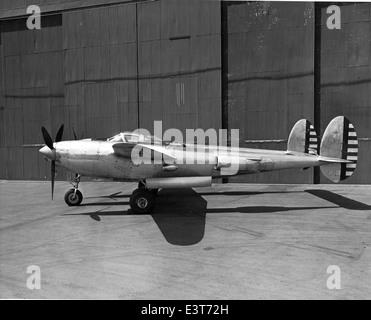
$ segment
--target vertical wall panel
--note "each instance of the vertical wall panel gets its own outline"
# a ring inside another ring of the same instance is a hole
[[[367,3],[352,4],[341,5],[342,23],[340,30],[329,30],[326,26],[326,8],[322,8],[321,47],[321,127],[322,133],[331,119],[341,114],[347,117],[354,124],[359,138],[371,138],[371,62],[370,54],[371,42],[370,11],[371,5]],[[371,162],[370,157],[371,141],[361,141],[359,145],[359,158],[356,172],[344,183],[371,183]],[[328,179],[322,176],[320,182],[329,183]]]
[[[220,2],[185,0],[162,0],[154,3],[146,3],[138,5],[139,47],[139,72],[140,84],[139,88],[140,106],[140,125],[153,132],[153,120],[163,120],[163,131],[169,128],[181,129],[185,138],[185,130],[199,128],[206,129],[213,128],[217,130],[221,127],[221,63]],[[152,23],[151,26],[147,23],[156,21],[159,23]]]
[[[41,126],[45,126],[52,130],[50,126],[51,121],[50,100],[63,97],[63,72],[62,31],[61,27],[52,27],[39,30],[17,30],[16,23],[13,24],[14,31],[2,32],[1,36],[3,65],[4,83],[3,101],[4,133],[4,142],[6,149],[5,161],[7,169],[0,178],[9,179],[42,179],[45,175],[44,168],[39,165],[40,156],[37,149],[23,149],[22,144],[42,143]],[[12,22],[8,22],[10,27]]]
[[[5,148],[5,141],[6,143],[5,134],[5,115],[3,101],[3,92],[2,88],[3,86],[2,59],[2,48],[0,44],[0,179],[5,179],[7,174],[7,167],[6,163],[7,155],[7,148]]]
[[[3,88],[4,84],[3,75],[3,48],[1,45],[1,40],[0,43],[0,179],[4,179],[6,176],[6,167],[5,163],[6,155],[5,140],[6,142],[5,135],[5,119],[4,112],[4,100],[3,95],[4,97]]]
[[[137,79],[136,64],[136,35],[135,6],[121,6],[87,9],[82,11],[64,13],[64,22],[63,29],[65,40],[65,72],[66,76],[65,93],[65,103],[70,106],[69,111],[70,120],[83,129],[86,136],[99,137],[108,137],[120,131],[128,130],[127,123],[120,123],[131,117],[137,127],[137,120],[133,117],[138,113],[130,110],[135,106],[129,102],[137,102],[137,92],[136,83]],[[130,111],[130,117],[125,114]]]
[[[228,119],[228,129],[240,129],[240,146],[278,149],[285,150],[286,143],[273,145],[267,144],[257,146],[252,144],[245,144],[244,140],[273,139],[287,139],[291,129],[297,120],[305,117],[313,122],[313,62],[314,43],[313,32],[313,14],[305,14],[309,12],[314,12],[312,3],[252,2],[240,4],[231,4],[227,7],[228,29]],[[231,181],[280,183],[291,182],[312,183],[312,171],[300,172],[296,170],[288,170],[283,172],[276,172],[268,174],[261,174],[236,178]]]

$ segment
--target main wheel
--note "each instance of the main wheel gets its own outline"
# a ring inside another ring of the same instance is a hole
[[[71,189],[67,191],[64,198],[65,201],[68,206],[79,206],[81,203],[83,199],[83,197],[82,193],[78,190],[77,189],[75,194],[75,189]]]
[[[152,212],[155,206],[156,202],[155,196],[154,196],[152,192],[146,189],[136,189],[132,194],[130,198],[130,206],[132,210],[136,213],[141,214],[147,214]]]

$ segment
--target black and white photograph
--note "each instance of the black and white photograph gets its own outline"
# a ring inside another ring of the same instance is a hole
[[[187,317],[192,315],[221,317],[236,314],[239,302],[247,300],[371,300],[371,2],[173,0],[0,0],[0,300],[125,300],[135,316]]]

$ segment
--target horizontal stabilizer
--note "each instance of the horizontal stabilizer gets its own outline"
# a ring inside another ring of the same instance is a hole
[[[353,161],[344,159],[334,158],[324,157],[320,156],[319,159],[320,161],[332,163],[345,163],[345,164],[349,163],[353,163]]]

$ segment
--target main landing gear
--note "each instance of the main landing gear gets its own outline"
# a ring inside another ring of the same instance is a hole
[[[73,187],[73,189],[69,189],[66,193],[64,197],[64,199],[67,205],[70,206],[79,206],[81,203],[83,199],[83,195],[82,194],[78,189],[78,184],[79,186],[81,176],[79,175],[77,175],[71,183],[71,184]]]
[[[144,182],[139,182],[138,187],[138,189],[134,190],[130,198],[130,206],[133,212],[139,214],[147,214],[152,212],[153,211],[156,204],[156,198],[158,191],[158,189],[147,189]]]
[[[132,211],[137,214],[147,214],[152,213],[155,207],[156,203],[156,197],[159,190],[157,189],[147,189],[144,182],[139,182],[137,189],[133,191],[132,195],[130,197],[130,206]],[[73,188],[68,190],[63,198],[68,206],[78,206],[82,203],[83,199],[83,195],[78,189],[80,181],[81,176],[77,175],[74,180],[70,182]]]

